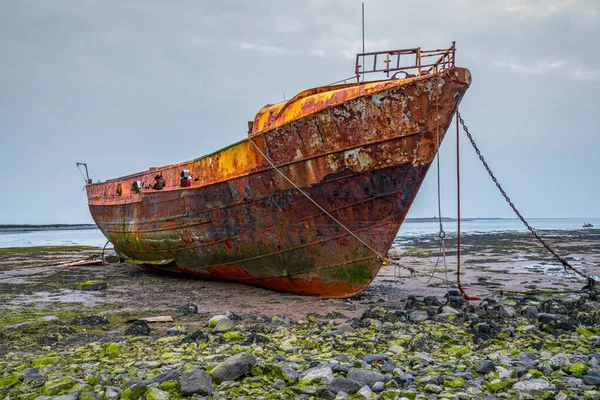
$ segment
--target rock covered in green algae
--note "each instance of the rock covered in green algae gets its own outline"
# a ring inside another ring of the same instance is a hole
[[[591,345],[600,332],[596,326],[580,324],[580,329],[556,323],[551,332],[540,329],[538,325],[526,330],[516,328],[532,323],[519,314],[512,317],[502,316],[494,305],[486,307],[476,305],[465,308],[450,321],[433,318],[423,323],[406,323],[406,313],[374,308],[361,320],[346,321],[351,328],[341,334],[328,335],[339,326],[317,316],[287,325],[271,323],[270,318],[257,319],[247,318],[228,334],[202,333],[200,340],[186,340],[187,336],[168,336],[159,328],[148,338],[111,338],[112,343],[86,343],[70,348],[53,347],[51,354],[8,355],[5,360],[0,359],[0,379],[18,377],[11,387],[0,387],[0,398],[19,396],[25,400],[33,399],[46,391],[58,392],[54,395],[98,394],[107,399],[125,398],[160,399],[168,395],[175,400],[192,391],[182,376],[198,369],[213,379],[211,397],[217,399],[246,397],[251,398],[276,396],[272,398],[355,396],[366,386],[380,398],[476,398],[525,398],[529,396],[558,399],[561,391],[583,399],[600,395],[596,382],[600,363]],[[223,367],[235,357],[254,358],[236,375],[214,377],[223,373]],[[312,369],[332,371],[333,379],[297,379],[309,376]],[[36,373],[48,378],[40,389],[21,378]],[[372,381],[356,382],[356,369],[378,377]],[[186,318],[182,323],[192,333],[201,328],[194,319]],[[493,328],[481,336],[476,326],[483,322]],[[427,306],[416,298],[412,307],[422,311]],[[196,392],[196,396],[208,396],[208,384],[202,392]],[[567,320],[570,316],[557,314],[555,321]],[[244,340],[227,340],[239,334]],[[270,340],[255,340],[264,336]]]
[[[58,395],[74,386],[76,382],[72,378],[68,377],[60,378],[50,381],[46,382],[43,387],[43,393],[50,396]]]
[[[19,384],[23,378],[22,376],[18,375],[11,375],[0,379],[0,388],[9,389]]]
[[[93,291],[98,290],[102,290],[107,289],[107,282],[98,280],[89,280],[91,281],[79,282],[75,282],[74,285],[74,289],[79,290]]]
[[[119,346],[113,343],[108,343],[110,344],[105,345],[104,350],[103,348],[102,355],[103,355],[110,358],[115,358],[119,356],[121,352]]]
[[[217,315],[212,317],[211,317],[208,323],[208,325],[210,328],[214,328],[220,320],[229,320],[229,318],[227,316],[223,315]]]
[[[213,331],[215,333],[224,333],[230,331],[234,328],[234,325],[232,321],[227,318],[223,318],[225,319],[220,319],[215,325]]]
[[[232,332],[227,332],[223,334],[223,337],[228,341],[241,341],[245,340],[245,338],[243,334],[241,332],[237,331],[230,331]]]

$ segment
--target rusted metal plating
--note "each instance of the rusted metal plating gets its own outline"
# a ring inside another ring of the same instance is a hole
[[[151,170],[87,187],[90,210],[97,225],[118,250],[145,267],[198,275],[207,278],[232,280],[284,291],[333,297],[348,297],[363,291],[376,275],[382,263],[373,253],[340,227],[277,173],[246,139],[214,153],[192,161]],[[250,134],[253,141],[281,171],[320,205],[381,254],[387,253],[437,151],[438,136],[441,141],[459,102],[470,83],[470,71],[460,68],[451,68],[439,73],[412,78],[310,89],[283,103],[266,106],[255,117]],[[181,187],[180,178],[183,170],[189,171],[190,187]],[[159,191],[152,188],[160,174],[166,185]]]

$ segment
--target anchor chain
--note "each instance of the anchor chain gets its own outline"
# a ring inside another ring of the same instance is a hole
[[[457,110],[457,116],[461,125],[479,158],[496,186],[512,209],[517,216],[529,231],[557,260],[561,262],[565,271],[568,269],[581,276],[587,279],[590,287],[594,284],[600,286],[600,283],[592,277],[572,266],[551,247],[547,244],[534,228],[523,217],[500,184],[482,155],[466,125],[460,113]]]

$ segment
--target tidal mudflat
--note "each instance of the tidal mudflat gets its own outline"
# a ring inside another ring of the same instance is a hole
[[[384,267],[370,288],[352,299],[327,299],[290,295],[232,283],[208,281],[151,273],[127,262],[92,266],[55,266],[97,254],[98,250],[82,248],[31,249],[27,252],[0,249],[0,398],[31,399],[56,397],[63,399],[293,398],[474,399],[511,398],[588,399],[600,398],[600,302],[596,291],[580,291],[586,282],[566,273],[530,237],[519,232],[462,236],[462,280],[469,295],[479,295],[483,301],[466,301],[454,293],[456,264],[455,237],[448,237],[446,266],[438,256],[439,242],[435,236],[408,238],[390,253],[395,263]],[[596,230],[543,232],[566,259],[595,276],[600,275],[600,231]],[[106,281],[106,288],[99,290],[76,290],[76,282]],[[138,322],[145,317],[170,316],[173,322]]]

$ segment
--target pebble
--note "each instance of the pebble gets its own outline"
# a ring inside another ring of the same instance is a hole
[[[440,393],[444,390],[439,386],[431,383],[425,386],[425,391],[432,393]]]
[[[105,396],[109,399],[115,399],[119,397],[119,394],[121,390],[119,387],[108,386],[106,387],[105,388]]]
[[[476,368],[476,372],[483,375],[487,374],[495,370],[496,366],[492,361],[488,360],[484,360],[480,361]]]
[[[155,387],[149,389],[147,395],[146,393],[146,397],[147,399],[158,400],[169,400],[170,398],[169,393],[159,389]]]
[[[227,311],[223,314],[232,321],[240,321],[243,319],[240,316],[230,311]]]
[[[74,392],[74,393],[56,396],[54,396],[53,395],[52,400],[79,400],[80,394],[80,392]]]
[[[600,376],[590,375],[585,375],[582,377],[584,382],[588,385],[591,385],[600,386]]]
[[[388,360],[389,358],[387,355],[383,354],[375,354],[373,355],[367,355],[363,357],[363,359],[366,363],[371,364],[374,362],[382,361],[384,360]]]
[[[570,365],[570,363],[569,359],[565,354],[559,353],[552,357],[548,362],[550,366],[556,369]]]
[[[429,319],[429,315],[426,311],[416,310],[415,311],[411,311],[408,315],[409,320],[413,322],[422,322]]]
[[[330,400],[334,399],[335,395],[327,386],[322,385],[318,387],[317,386],[316,394],[319,399],[323,399]]]
[[[508,318],[512,318],[516,316],[516,313],[513,307],[508,305],[501,305],[499,308],[499,312],[502,317]]]
[[[189,303],[179,307],[175,310],[178,315],[185,316],[189,316],[193,315],[198,314],[198,308],[195,304],[191,303]]]
[[[392,360],[386,360],[381,366],[380,371],[381,373],[386,374],[393,373],[397,366],[395,362]]]
[[[276,389],[281,390],[285,388],[286,386],[286,382],[284,381],[285,380],[279,379],[275,382],[274,386]]]
[[[365,385],[357,392],[358,395],[363,396],[366,398],[368,398],[372,396],[373,392],[370,387]]]
[[[378,393],[380,393],[384,391],[385,389],[386,388],[384,383],[382,382],[376,382],[372,387],[373,392]]]

